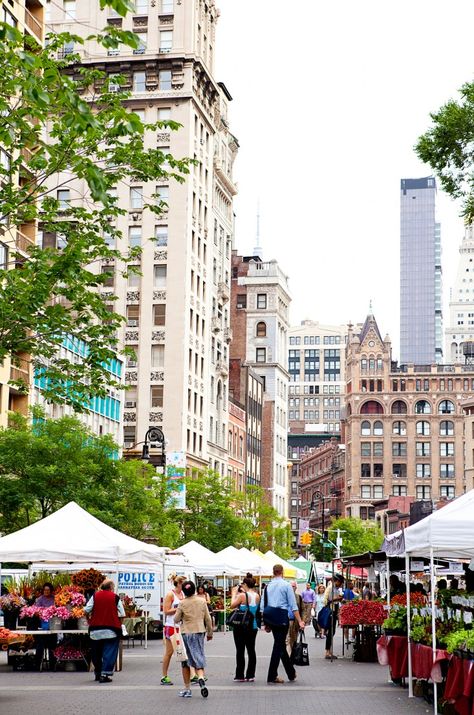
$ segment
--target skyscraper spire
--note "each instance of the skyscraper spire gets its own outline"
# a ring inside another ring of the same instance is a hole
[[[263,254],[263,249],[260,242],[260,199],[258,199],[257,204],[256,227],[256,244],[253,251],[253,256],[259,256],[263,261],[262,252]]]

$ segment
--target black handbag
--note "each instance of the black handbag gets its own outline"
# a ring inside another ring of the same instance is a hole
[[[263,621],[265,625],[270,627],[275,626],[288,626],[289,622],[289,614],[287,609],[269,606],[268,605],[267,589],[265,589],[264,598]]]
[[[295,642],[292,649],[291,660],[294,666],[309,666],[309,652],[308,645],[305,639],[304,632],[300,631],[299,639]]]
[[[241,610],[239,606],[231,612],[226,621],[226,625],[234,627],[250,627],[252,623],[252,615],[249,608],[248,594],[245,592],[246,600],[246,610]]]

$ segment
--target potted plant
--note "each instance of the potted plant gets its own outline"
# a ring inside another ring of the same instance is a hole
[[[21,609],[26,605],[26,600],[15,591],[11,591],[5,595],[0,597],[0,608],[3,612],[4,618],[4,626],[10,630],[16,630],[16,623]]]

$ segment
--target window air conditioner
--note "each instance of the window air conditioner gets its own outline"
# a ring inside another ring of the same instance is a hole
[[[135,368],[137,366],[137,362],[135,361],[129,361],[127,364],[127,368]]]
[[[127,322],[127,326],[130,327],[137,327],[138,325],[138,320],[136,319],[129,319]]]
[[[136,406],[136,401],[126,401],[125,404],[125,408],[135,408]]]

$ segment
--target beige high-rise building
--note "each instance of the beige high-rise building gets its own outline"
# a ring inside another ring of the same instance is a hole
[[[8,384],[10,380],[20,380],[29,386],[31,379],[31,370],[29,356],[25,354],[20,354],[11,359],[6,359],[0,366],[0,427],[7,426],[8,410],[18,412],[26,415],[28,410],[28,396],[14,386]],[[42,46],[44,39],[44,9],[43,0],[19,0],[15,2],[2,2],[0,6],[0,17],[1,21],[32,37]],[[37,221],[31,221],[18,225],[10,225],[7,219],[0,222],[0,268],[14,270],[16,263],[15,255],[27,257],[29,247],[35,245],[37,229]],[[31,154],[25,147],[22,151],[22,156],[25,161],[22,172],[12,176],[11,180],[17,184],[28,179],[28,170],[27,163]],[[0,146],[0,160],[3,168],[9,168],[12,159],[16,159]]]
[[[123,447],[130,448],[142,441],[150,425],[163,429],[167,452],[184,452],[188,469],[211,466],[222,474],[227,474],[228,377],[230,262],[233,234],[232,200],[236,192],[231,171],[239,143],[229,131],[228,108],[231,97],[225,86],[214,79],[214,58],[218,12],[213,0],[137,0],[135,11],[122,19],[110,9],[101,11],[96,0],[68,0],[50,5],[50,21],[56,30],[71,30],[84,36],[108,23],[139,34],[142,42],[136,51],[124,46],[108,51],[89,39],[83,47],[64,46],[64,52],[79,51],[84,65],[98,67],[112,77],[117,74],[125,76],[125,86],[132,94],[125,104],[148,122],[171,119],[183,125],[179,131],[148,131],[148,147],[158,147],[176,157],[191,157],[197,161],[183,185],[171,180],[153,184],[138,181],[117,186],[118,204],[127,211],[116,223],[123,234],[123,247],[142,245],[141,276],[131,276],[127,284],[117,270],[112,284],[102,289],[117,294],[116,310],[128,318],[122,337],[126,345],[134,347],[138,359],[128,361],[124,379],[131,389],[125,395]],[[169,208],[159,217],[144,209],[145,202],[156,192]],[[64,200],[81,205],[81,186],[71,186]]]

